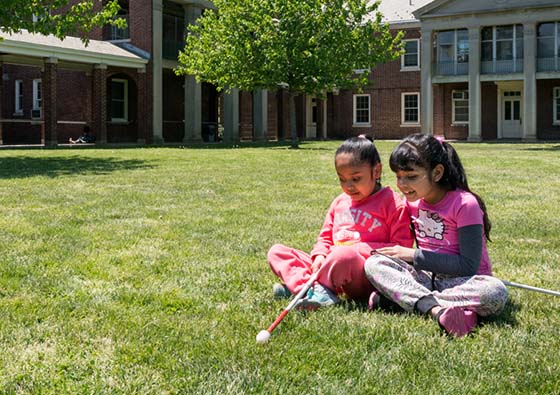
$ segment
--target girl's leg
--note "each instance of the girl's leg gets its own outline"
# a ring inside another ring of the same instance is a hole
[[[366,300],[374,289],[372,285],[365,276],[364,269],[365,258],[361,255],[357,249],[350,246],[333,247],[324,264],[329,266],[319,278],[319,282],[324,285],[345,294],[352,300]]]
[[[417,303],[423,298],[431,295],[431,279],[427,274],[422,271],[416,271],[412,266],[405,263],[398,263],[383,256],[375,255],[366,260],[364,267],[365,275],[375,288],[384,296],[398,304],[405,310],[412,313],[417,307]]]
[[[290,292],[296,294],[312,275],[311,266],[312,261],[310,256],[304,252],[279,244],[272,246],[267,255],[269,264],[272,270],[286,285]]]
[[[455,306],[464,307],[475,312],[482,317],[499,314],[503,309],[507,301],[508,295],[505,285],[498,279],[492,276],[480,275],[476,275],[471,277],[447,278],[436,278],[435,284],[437,290],[432,293],[434,297],[442,307],[451,307]]]

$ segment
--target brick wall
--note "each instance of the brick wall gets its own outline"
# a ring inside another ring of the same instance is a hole
[[[537,115],[537,127],[538,133],[537,137],[540,139],[551,140],[560,140],[560,125],[553,125],[554,110],[553,107],[553,91],[554,87],[560,87],[560,79],[554,80],[537,80]]]
[[[358,92],[342,91],[337,95],[329,94],[328,111],[328,128],[327,133],[329,138],[346,138],[360,134],[366,134],[375,138],[388,139],[399,139],[411,133],[420,132],[420,127],[401,127],[402,92],[415,92],[420,93],[420,71],[401,71],[401,62],[400,58],[377,66],[369,76],[370,84],[365,87],[361,93],[370,95],[371,101],[371,127],[353,127],[353,94]],[[418,29],[404,30],[405,34],[404,39],[412,39],[421,37]]]

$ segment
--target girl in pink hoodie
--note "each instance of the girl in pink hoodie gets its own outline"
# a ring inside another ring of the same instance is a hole
[[[278,244],[273,246],[268,253],[268,261],[273,272],[282,280],[283,284],[274,284],[274,296],[286,296],[297,293],[317,270],[321,269],[317,282],[300,302],[297,308],[312,309],[337,303],[341,294],[346,294],[348,298],[358,301],[367,299],[374,290],[364,273],[364,263],[373,250],[387,246],[402,245],[410,248],[413,243],[409,217],[402,199],[388,187],[382,187],[380,181],[382,170],[379,154],[373,142],[364,136],[349,138],[337,150],[335,156],[335,166],[343,193],[338,196],[331,204],[315,245],[309,254],[305,252]]]

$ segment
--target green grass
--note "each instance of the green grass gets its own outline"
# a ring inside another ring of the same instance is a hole
[[[340,191],[333,166],[333,153],[339,142],[311,142],[294,151],[284,145],[224,147],[193,149],[168,148],[0,151],[0,394],[508,394],[560,394],[560,298],[513,289],[505,313],[479,327],[472,336],[460,340],[444,337],[433,322],[415,315],[369,312],[350,302],[308,314],[293,312],[280,324],[267,345],[256,345],[254,337],[277,317],[287,303],[271,300],[271,285],[276,281],[265,260],[268,247],[279,242],[307,251],[312,247],[330,202]],[[490,251],[497,277],[547,288],[560,289],[560,180],[560,144],[478,144],[456,143],[473,189],[485,198],[494,226]],[[395,143],[378,142],[384,164]],[[394,176],[386,165],[383,182],[394,187]]]

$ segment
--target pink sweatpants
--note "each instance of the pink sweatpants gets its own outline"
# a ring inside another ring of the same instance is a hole
[[[364,271],[365,258],[353,246],[338,246],[331,249],[324,262],[317,282],[339,294],[345,293],[351,300],[366,300],[374,289],[366,277]],[[292,293],[296,294],[312,275],[311,265],[312,260],[309,254],[277,243],[268,251],[268,261],[272,270],[286,285]]]

